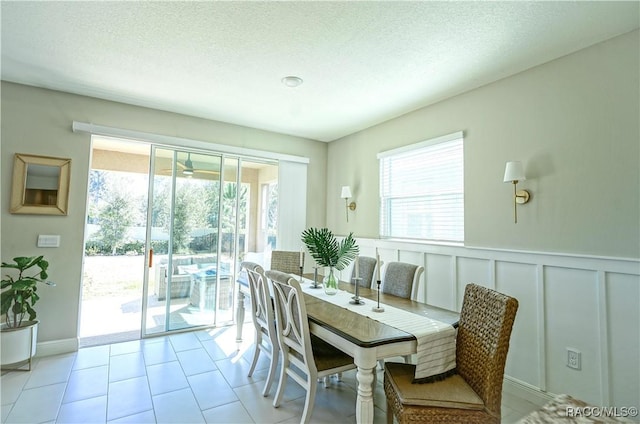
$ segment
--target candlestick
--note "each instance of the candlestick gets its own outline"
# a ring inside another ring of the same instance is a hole
[[[355,278],[359,278],[359,256],[356,256],[355,261]]]
[[[365,302],[360,299],[359,294],[359,289],[360,283],[361,278],[353,278],[352,280],[354,281],[355,287],[355,295],[349,303],[357,305],[364,304]]]
[[[380,258],[377,247],[376,249],[376,262],[377,266],[376,277],[377,281],[380,281],[380,267],[381,269],[380,262]]]
[[[372,307],[372,311],[377,312],[384,312],[384,307],[381,307],[380,304],[380,286],[381,282],[379,278],[378,277],[377,284],[377,291],[378,289],[377,298],[377,308],[376,306]]]
[[[304,254],[303,249],[301,246],[300,253],[300,261],[299,265],[301,268],[304,267]]]
[[[303,266],[299,266],[301,267],[298,269],[300,269],[299,273],[300,277],[300,284],[304,283],[303,282]]]
[[[314,267],[314,281],[312,287],[312,288],[316,288],[316,289],[321,287],[322,286],[318,284],[318,266]]]

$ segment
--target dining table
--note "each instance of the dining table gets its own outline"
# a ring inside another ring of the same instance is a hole
[[[310,332],[352,356],[357,367],[357,382],[356,419],[357,423],[372,423],[374,418],[373,386],[375,370],[379,359],[415,354],[417,350],[417,340],[414,335],[372,318],[357,312],[358,308],[366,308],[370,311],[379,304],[383,307],[398,308],[416,315],[453,325],[459,320],[459,313],[412,300],[378,292],[378,290],[358,287],[358,295],[364,303],[355,306],[347,301],[344,306],[329,302],[323,294],[321,286],[314,289],[313,275],[304,275],[301,286],[303,290],[309,322]],[[339,290],[355,294],[355,285],[343,282],[339,282]],[[376,314],[385,314],[384,310]]]

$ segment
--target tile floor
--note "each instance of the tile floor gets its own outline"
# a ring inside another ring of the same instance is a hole
[[[1,423],[294,423],[299,423],[302,414],[305,391],[289,378],[282,406],[276,409],[271,404],[276,388],[274,383],[268,398],[261,395],[268,363],[262,357],[252,378],[246,377],[253,352],[249,325],[245,327],[245,342],[238,347],[235,341],[235,326],[86,348],[75,353],[36,358],[31,372],[10,372],[0,376],[1,396]],[[316,423],[355,423],[356,379],[353,371],[344,374],[342,382],[333,381],[329,389],[319,388],[311,422]],[[503,423],[513,423],[537,407],[533,404],[508,393],[503,393]],[[380,371],[375,396],[375,423],[384,423],[386,419],[384,394],[381,386],[382,376]]]

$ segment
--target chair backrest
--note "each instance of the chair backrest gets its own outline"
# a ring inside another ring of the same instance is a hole
[[[318,372],[314,361],[307,315],[303,292],[297,280],[289,275],[276,271],[267,271],[266,274],[272,285],[276,319],[276,329],[281,352],[286,356],[288,361],[300,370],[307,374],[311,371]]]
[[[400,262],[390,262],[386,265],[381,290],[384,293],[391,294],[399,297],[416,300],[420,277],[424,270],[423,266]]]
[[[359,269],[360,287],[370,288],[374,286],[374,278],[377,265],[376,258],[362,256],[358,256]],[[353,278],[355,278],[355,263],[352,271],[351,278],[349,282],[353,285]]]
[[[279,251],[275,250],[271,252],[271,270],[275,270],[287,273],[299,274],[300,270],[300,262],[301,252],[297,251]],[[302,254],[303,262],[304,260],[304,251]]]
[[[456,361],[457,371],[482,399],[489,412],[500,414],[502,388],[506,358],[509,346],[510,337],[518,306],[518,301],[514,298],[490,289],[474,284],[468,284],[465,290],[456,343]]]
[[[274,321],[275,319],[275,314],[267,280],[265,276],[263,268],[258,264],[250,262],[243,262],[241,265],[247,272],[250,294],[251,308],[252,316],[257,332],[261,328],[267,331],[267,336],[276,336]]]

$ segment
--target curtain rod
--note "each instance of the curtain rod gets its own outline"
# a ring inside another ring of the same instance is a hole
[[[306,157],[284,154],[273,152],[221,144],[198,140],[165,135],[138,131],[106,126],[83,122],[73,121],[72,126],[73,132],[85,132],[90,134],[156,143],[166,145],[184,147],[193,147],[208,150],[215,150],[219,152],[259,158],[275,159],[276,160],[308,164],[310,160]]]

